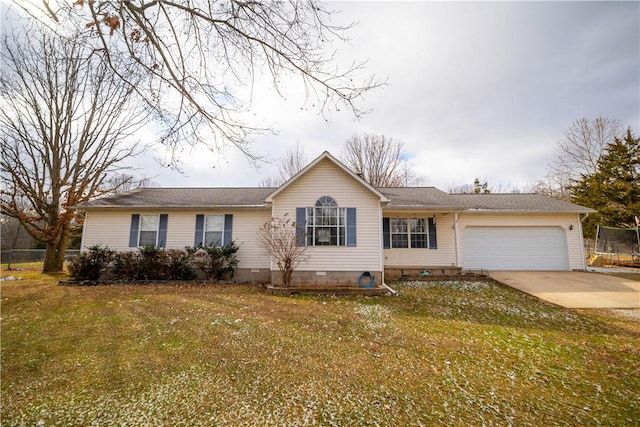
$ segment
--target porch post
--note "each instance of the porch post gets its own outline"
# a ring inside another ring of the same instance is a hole
[[[458,232],[459,234],[458,223],[458,213],[454,211],[454,237],[455,255],[455,259],[456,267],[460,267],[459,252],[459,239]]]

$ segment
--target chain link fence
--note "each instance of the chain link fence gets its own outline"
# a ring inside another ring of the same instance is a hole
[[[45,249],[10,249],[0,251],[0,263],[7,264],[7,269],[12,269],[12,265],[14,266],[17,264],[26,263],[43,262],[45,255]],[[66,260],[71,256],[78,255],[81,250],[73,249],[68,249],[66,252]]]

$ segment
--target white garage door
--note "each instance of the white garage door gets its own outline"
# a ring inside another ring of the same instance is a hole
[[[464,228],[464,269],[512,270],[568,270],[569,266],[566,233],[562,227],[477,227],[473,226]]]

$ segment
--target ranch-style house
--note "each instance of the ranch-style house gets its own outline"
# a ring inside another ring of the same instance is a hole
[[[363,273],[368,272],[379,285],[387,279],[446,270],[582,270],[586,269],[581,221],[592,209],[536,194],[449,194],[433,187],[374,188],[329,153],[325,152],[278,188],[145,188],[94,200],[78,207],[86,211],[82,240],[82,249],[98,244],[121,252],[149,245],[180,249],[185,247],[212,244],[228,245],[232,240],[239,246],[237,271],[234,281],[279,284],[280,276],[276,265],[256,245],[256,231],[272,218],[287,215],[304,227],[308,259],[299,266],[294,276],[294,285],[355,285]]]

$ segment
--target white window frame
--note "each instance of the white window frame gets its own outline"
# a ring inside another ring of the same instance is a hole
[[[160,214],[140,214],[139,226],[138,235],[138,247],[151,246],[158,246],[158,240],[160,224]],[[143,232],[147,233],[152,231],[155,232],[155,238],[153,244],[142,244],[141,239]],[[155,216],[155,230],[144,230],[143,225],[145,222],[144,218],[150,218]]]
[[[225,220],[225,214],[205,214],[204,217],[203,231],[202,242],[204,246],[208,246],[223,247],[226,242],[224,242]],[[220,232],[220,239],[212,245],[207,242],[207,235],[208,231],[209,233]],[[220,224],[220,230],[208,230],[208,226],[210,223],[210,218],[215,218],[219,218]]]
[[[389,243],[390,249],[425,249],[429,248],[429,224],[427,218],[389,218]],[[407,246],[394,246],[394,236],[406,236]],[[424,236],[424,245],[413,245],[413,238],[418,236]],[[404,221],[404,225],[401,229],[401,231],[393,231],[400,229],[398,222],[400,221]],[[420,221],[422,226],[423,231],[415,231],[418,227]]]
[[[334,198],[327,196],[323,196],[318,199],[313,207],[306,208],[306,218],[307,246],[324,247],[347,247],[346,208],[340,208]],[[328,243],[322,245],[320,238],[324,239],[323,235],[327,235]],[[335,243],[330,242],[335,238]]]

